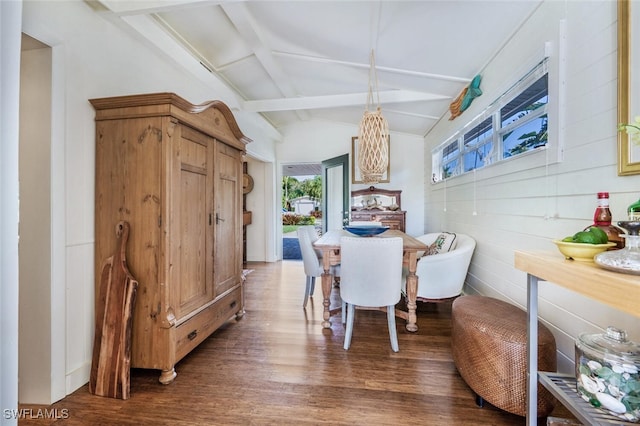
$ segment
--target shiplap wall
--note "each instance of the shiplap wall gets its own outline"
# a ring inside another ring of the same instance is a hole
[[[617,94],[617,6],[615,1],[563,2],[546,0],[481,72],[483,94],[465,114],[453,121],[443,119],[425,138],[425,163],[431,165],[431,150],[477,114],[545,55],[545,46],[550,55],[550,92],[564,93],[565,104],[552,112],[554,118],[564,115],[564,122],[558,138],[551,135],[550,146],[562,141],[564,148],[563,160],[557,163],[547,150],[513,159],[434,185],[427,183],[425,189],[425,229],[429,231],[448,230],[471,235],[478,241],[464,291],[500,298],[526,308],[526,274],[514,268],[514,250],[555,250],[552,239],[569,235],[591,224],[598,191],[609,191],[614,220],[626,220],[626,206],[637,199],[640,193],[640,176],[617,177]],[[569,373],[573,372],[574,340],[580,332],[600,332],[609,325],[625,328],[633,340],[640,341],[640,320],[548,283],[542,283],[540,290],[540,317],[557,338],[559,370]],[[565,67],[564,82],[559,79],[558,68]],[[432,175],[429,166],[425,172],[425,179]]]

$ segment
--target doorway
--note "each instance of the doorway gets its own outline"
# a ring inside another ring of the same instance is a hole
[[[349,206],[349,155],[345,154],[319,163],[297,163],[283,165],[282,176],[282,192],[283,260],[302,260],[296,229],[301,225],[313,224],[319,235],[331,229],[341,229],[348,222]]]
[[[319,234],[322,229],[322,163],[298,163],[283,165],[282,174],[282,234],[283,260],[302,260],[297,234],[297,227],[304,225],[314,225]]]
[[[56,228],[53,217],[56,207],[53,202],[53,189],[57,182],[53,172],[57,166],[52,144],[52,81],[53,53],[51,47],[23,33],[21,59],[19,163],[20,196],[19,263],[19,332],[18,336],[19,378],[18,400],[22,403],[34,403],[49,404],[65,396],[63,357],[59,363],[51,361],[64,352],[64,339],[58,335],[64,331],[54,326],[54,306],[65,306],[57,303],[59,294],[53,286],[56,263],[54,261],[56,241],[53,236]]]

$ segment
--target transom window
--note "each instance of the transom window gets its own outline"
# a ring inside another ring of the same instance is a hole
[[[549,97],[547,64],[545,60],[540,63],[509,90],[490,105],[485,111],[432,151],[433,181],[437,182],[509,158],[546,146],[548,138],[548,116],[547,109]]]

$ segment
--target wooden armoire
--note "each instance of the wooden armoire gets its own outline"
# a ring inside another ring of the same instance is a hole
[[[117,241],[115,228],[119,221],[128,221],[130,228],[127,256],[129,270],[139,283],[134,311],[132,334],[131,367],[161,370],[160,383],[168,384],[176,377],[175,364],[224,323],[233,317],[239,318],[244,314],[242,268],[242,206],[243,184],[242,155],[249,140],[240,130],[229,108],[218,100],[195,106],[171,92],[89,100],[96,111],[95,248],[96,294],[99,294],[101,264],[115,252]]]

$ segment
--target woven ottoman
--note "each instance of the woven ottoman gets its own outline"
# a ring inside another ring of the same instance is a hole
[[[461,296],[454,301],[452,307],[452,350],[454,363],[461,376],[478,397],[478,404],[482,406],[482,399],[498,408],[517,415],[526,416],[527,406],[526,386],[527,378],[527,314],[522,309],[500,300],[482,296]],[[548,328],[538,322],[538,370],[556,372],[556,346],[554,338]],[[538,417],[547,417],[554,408],[555,399],[545,388],[538,384]]]

